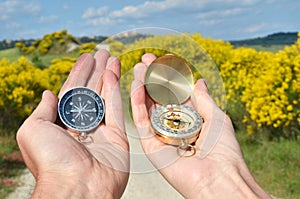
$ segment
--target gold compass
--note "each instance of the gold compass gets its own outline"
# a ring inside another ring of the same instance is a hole
[[[195,154],[196,150],[192,144],[195,142],[199,135],[203,121],[198,112],[191,107],[182,104],[189,99],[193,91],[194,81],[192,71],[186,61],[174,55],[166,55],[156,59],[149,67],[147,70],[145,81],[147,91],[149,95],[153,100],[162,105],[154,110],[151,116],[151,124],[158,138],[164,143],[177,146],[177,151],[180,156],[190,156]],[[179,150],[193,150],[189,155],[184,154]]]

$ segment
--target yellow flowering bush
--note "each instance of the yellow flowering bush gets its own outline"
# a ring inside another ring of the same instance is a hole
[[[135,64],[141,61],[141,56],[145,53],[152,53],[159,57],[167,53],[174,53],[189,61],[194,72],[195,79],[203,77],[207,80],[210,92],[220,107],[226,110],[233,120],[236,127],[245,129],[248,134],[256,135],[264,133],[273,138],[284,137],[291,138],[299,136],[300,122],[300,33],[296,42],[275,53],[264,51],[259,51],[247,47],[235,48],[228,42],[203,37],[198,33],[191,35],[187,34],[179,35],[154,36],[143,39],[127,45],[117,41],[109,40],[111,54],[118,57],[121,62],[122,71],[121,86],[124,95],[128,95],[132,78],[132,69]],[[0,108],[2,125],[11,118],[25,118],[31,112],[38,102],[44,89],[49,89],[57,94],[75,62],[76,58],[65,57],[53,59],[49,67],[40,69],[24,57],[20,57],[17,61],[10,63],[7,58],[0,60]],[[28,47],[21,43],[15,44],[26,54],[34,53],[37,49],[41,53],[58,53],[54,49],[62,49],[62,45],[67,44],[68,39],[75,39],[66,31],[62,31],[46,35],[42,40],[38,40]],[[81,54],[95,48],[94,44],[86,44],[81,46]]]
[[[79,51],[80,55],[86,53],[90,53],[94,51],[96,47],[96,44],[92,42],[90,43],[85,43],[80,46]]]
[[[300,50],[300,38],[294,45],[286,47],[282,50],[276,53],[258,51],[248,48],[240,48],[231,50],[230,57],[227,61],[220,65],[220,71],[225,83],[229,107],[229,112],[233,113],[237,117],[243,117],[242,122],[247,125],[248,134],[252,134],[256,132],[260,132],[267,133],[269,137],[273,138],[282,136],[287,137],[296,137],[299,133],[300,121],[299,108],[299,70],[300,64],[299,60]]]
[[[75,58],[67,57],[63,57],[59,59],[53,59],[50,66],[48,68],[44,69],[43,74],[46,78],[43,80],[43,85],[45,85],[45,89],[46,88],[50,90],[56,94],[58,94],[59,91],[62,85],[66,79],[71,70],[71,69],[74,65],[77,59]]]
[[[0,107],[1,115],[0,120],[3,122],[1,123],[6,125],[13,121],[18,119],[21,120],[28,116],[35,107],[39,100],[42,90],[44,90],[44,85],[39,80],[44,78],[42,71],[34,66],[33,64],[24,57],[20,57],[17,61],[11,63],[5,58],[0,61]]]
[[[60,59],[54,59],[49,67],[43,70],[38,68],[30,61],[26,58],[22,56],[17,61],[10,63],[7,59],[3,58],[0,62],[0,110],[1,114],[0,119],[0,127],[9,128],[13,125],[17,125],[30,114],[39,102],[41,98],[42,92],[46,89],[52,90],[53,92],[57,94],[62,86],[76,60],[75,58],[64,57]]]
[[[42,39],[39,39],[33,42],[32,43],[29,47],[26,47],[24,43],[20,42],[16,42],[15,46],[19,48],[21,52],[25,55],[31,55],[38,54],[42,55],[49,54],[58,54],[65,53],[68,49],[68,44],[73,42],[76,43],[78,42],[76,40],[72,35],[68,34],[66,30],[62,30],[60,31],[54,32],[50,34],[45,34]]]
[[[226,98],[225,91],[220,73],[218,64],[220,64],[226,60],[225,57],[228,57],[226,53],[233,48],[229,43],[220,40],[216,41],[212,39],[205,39],[199,34],[190,35],[186,33],[182,34],[176,35],[155,36],[140,40],[139,40],[127,46],[120,58],[123,72],[129,71],[136,63],[140,62],[141,56],[145,53],[153,53],[158,57],[168,53],[172,53],[185,59],[191,65],[195,79],[204,78],[209,82],[209,88],[214,99],[218,103],[221,108],[225,109],[226,103],[225,104]],[[132,78],[128,74],[124,84],[128,91],[130,88],[129,83]]]
[[[229,42],[204,38],[198,33],[190,35],[184,35],[191,38],[198,44],[196,45],[192,42],[187,42],[187,39],[181,36],[172,35],[166,36],[155,36],[137,41],[127,46],[120,52],[116,53],[119,57],[121,61],[123,74],[123,84],[121,85],[123,90],[129,90],[132,78],[132,74],[128,73],[136,63],[140,62],[140,58],[144,53],[149,52],[154,53],[157,57],[169,52],[179,54],[187,60],[193,60],[192,66],[196,65],[198,70],[195,71],[195,78],[203,77],[208,81],[210,91],[217,103],[228,112],[236,126],[242,128],[246,129],[248,134],[254,134],[265,133],[271,138],[277,138],[281,136],[290,138],[295,137],[299,134],[300,114],[299,116],[300,70],[300,38],[294,45],[288,46],[284,49],[276,53],[264,51],[258,51],[254,49],[243,47],[235,49]],[[221,81],[215,71],[221,76]],[[223,90],[224,86],[226,90],[226,96]],[[209,60],[210,56],[215,65]],[[206,51],[209,56],[204,56]],[[112,47],[112,53],[115,53]]]

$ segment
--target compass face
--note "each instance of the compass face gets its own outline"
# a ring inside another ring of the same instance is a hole
[[[168,105],[162,106],[156,109],[151,116],[151,122],[154,129],[157,133],[165,137],[177,139],[188,139],[196,136],[199,134],[202,124],[202,119],[198,113],[195,110],[188,106],[172,104],[173,105]]]
[[[101,122],[104,116],[104,103],[102,98],[97,93],[90,89],[83,87],[76,87],[66,92],[62,97],[59,102],[58,106],[58,110],[59,116],[62,122],[68,127],[74,130],[82,132],[86,132],[91,130],[97,127]]]

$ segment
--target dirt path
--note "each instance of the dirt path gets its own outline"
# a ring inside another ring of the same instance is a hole
[[[24,199],[29,198],[35,185],[35,181],[33,176],[32,175],[29,171],[28,169],[25,169],[22,174],[19,178],[18,180],[20,185],[16,190],[9,195],[8,196],[6,199]]]

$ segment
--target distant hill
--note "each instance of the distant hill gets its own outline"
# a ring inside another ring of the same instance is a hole
[[[281,32],[277,33],[276,33],[268,35],[264,37],[260,37],[251,39],[240,40],[230,41],[230,43],[236,47],[243,46],[250,46],[259,45],[263,46],[280,45],[291,45],[295,43],[298,37],[297,36],[297,32],[289,32],[287,33]]]
[[[236,47],[243,46],[250,46],[259,45],[263,46],[282,45],[290,45],[294,43],[297,39],[297,32],[291,32],[287,33],[279,32],[280,33],[276,33],[268,35],[264,37],[260,37],[251,39],[239,40],[235,40],[229,41],[230,43]],[[117,35],[119,36],[113,39],[120,41],[125,44],[131,43],[139,39],[142,39],[147,37],[150,35],[145,35],[137,33],[131,33],[133,34],[125,35]],[[29,40],[6,40],[0,41],[0,50],[6,49],[13,48],[15,47],[15,43],[22,41],[26,46],[29,46],[36,40],[32,39],[27,39]],[[109,37],[105,36],[94,36],[90,37],[85,36],[76,38],[81,44],[84,43],[93,42],[97,44],[102,42],[103,41]]]
[[[123,44],[127,44],[132,43],[137,40],[145,38],[149,36],[150,35],[146,35],[134,32],[130,32],[132,33],[124,34],[124,33],[113,37],[114,40],[122,42]],[[21,39],[22,40],[6,40],[0,41],[0,50],[8,49],[10,48],[14,48],[16,43],[19,42],[20,42],[24,43],[27,47],[31,45],[36,40],[32,39],[25,40]],[[77,42],[78,40],[78,44],[88,43],[92,42],[98,44],[102,42],[108,38],[107,36],[85,36],[81,37],[77,37],[76,40]]]
[[[32,45],[30,44],[36,40],[31,39],[25,40],[21,39],[23,40],[6,40],[0,41],[0,50],[8,49],[10,48],[14,48],[16,43],[21,41],[22,42],[27,46]]]

